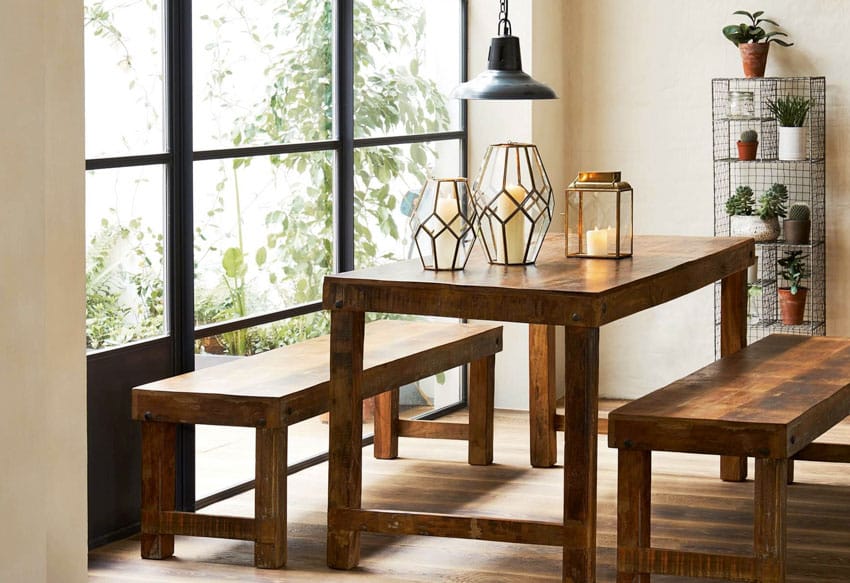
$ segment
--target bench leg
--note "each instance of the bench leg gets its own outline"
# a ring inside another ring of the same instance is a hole
[[[254,554],[256,567],[275,569],[280,568],[286,564],[287,445],[287,426],[279,429],[256,429],[255,505],[255,547]]]
[[[788,459],[756,459],[755,472],[754,505],[754,546],[757,576],[760,583],[784,583],[786,579],[786,515]]]
[[[651,485],[651,451],[621,449],[618,453],[617,552],[617,583],[650,583],[650,573],[639,573],[635,571],[635,560],[638,549],[648,549],[650,545]]]
[[[148,559],[164,559],[173,555],[174,547],[174,535],[160,533],[160,512],[175,510],[176,424],[146,421],[141,424],[142,440],[141,529],[141,557]]]
[[[471,362],[469,373],[469,426],[468,463],[474,465],[487,465],[493,462],[494,414],[495,354]]]
[[[373,449],[375,459],[394,459],[398,457],[398,443],[399,433],[398,429],[399,413],[399,389],[394,389],[377,395],[374,399],[375,404],[374,415],[374,442]]]

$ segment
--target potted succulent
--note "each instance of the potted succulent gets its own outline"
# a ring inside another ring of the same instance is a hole
[[[798,203],[790,206],[787,217],[783,222],[783,230],[785,242],[790,244],[803,245],[809,243],[811,223],[810,216],[810,209],[808,205]]]
[[[758,135],[756,131],[751,129],[743,131],[740,135],[740,138],[737,142],[738,156],[740,160],[755,160],[758,147]]]
[[[753,237],[756,242],[768,242],[777,240],[780,233],[779,218],[787,216],[785,206],[788,199],[787,189],[784,184],[777,184],[772,185],[759,199],[757,206],[752,189],[748,186],[739,186],[734,193],[726,202],[725,208],[730,217],[730,235],[735,236]]]
[[[746,16],[751,22],[725,26],[722,30],[723,35],[740,49],[745,77],[749,78],[756,77],[763,77],[765,70],[770,43],[774,42],[784,47],[788,47],[794,45],[776,37],[783,36],[787,37],[786,33],[778,30],[766,31],[762,25],[766,23],[778,28],[780,26],[775,21],[761,17],[765,11],[758,11],[751,13],[739,9],[732,14]]]
[[[768,99],[767,106],[770,112],[774,115],[779,127],[778,160],[805,160],[807,156],[807,129],[805,125],[807,115],[811,106],[811,100],[798,96],[780,96],[776,100]]]
[[[778,289],[782,323],[786,325],[797,325],[802,324],[804,316],[807,292],[807,288],[801,286],[802,280],[809,275],[802,251],[796,250],[786,252],[782,258],[776,261],[781,268],[780,276],[789,283],[789,287]]]

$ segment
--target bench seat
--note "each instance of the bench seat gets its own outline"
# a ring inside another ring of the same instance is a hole
[[[661,389],[612,411],[609,416],[609,447],[618,448],[618,583],[634,581],[648,582],[650,573],[776,583],[785,581],[786,513],[787,486],[794,456],[807,460],[850,461],[850,445],[811,443],[850,414],[850,339],[841,338],[771,335]],[[650,547],[650,522],[651,454],[653,450],[756,457],[754,553],[752,557],[694,553]]]
[[[329,411],[329,336],[324,336],[238,360],[139,386],[132,390],[132,417],[142,422],[142,557],[160,559],[173,555],[174,535],[205,536],[255,541],[255,566],[278,569],[286,563],[286,512],[287,426]],[[377,396],[375,422],[375,455],[381,458],[396,458],[399,435],[469,440],[469,463],[483,465],[493,462],[493,399],[495,354],[502,349],[502,329],[499,325],[383,320],[366,325],[363,398]],[[180,423],[255,427],[256,439],[255,518],[243,518],[206,515],[175,511],[175,461],[176,428]],[[470,364],[469,399],[469,424],[398,420],[398,387],[464,364]]]

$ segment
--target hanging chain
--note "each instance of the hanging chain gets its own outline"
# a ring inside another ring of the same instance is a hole
[[[500,18],[497,31],[500,36],[511,36],[511,24],[508,17],[508,0],[500,0]]]

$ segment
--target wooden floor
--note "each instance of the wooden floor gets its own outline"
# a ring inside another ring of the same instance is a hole
[[[423,537],[400,538],[363,534],[361,567],[346,573],[325,568],[325,525],[327,465],[323,464],[292,476],[289,483],[289,557],[287,569],[276,571],[254,570],[252,544],[239,541],[177,537],[175,557],[165,561],[141,560],[137,536],[90,552],[89,563],[90,580],[116,582],[320,581],[324,582],[371,581],[461,582],[560,581],[561,557],[557,548]],[[439,512],[464,511],[490,516],[522,517],[555,521],[562,517],[562,468],[538,470],[528,467],[528,416],[515,412],[497,412],[495,466],[468,467],[464,442],[403,439],[400,445],[401,460],[374,461],[370,449],[364,450],[364,506]],[[718,461],[708,456],[656,453],[653,458],[653,544],[674,548],[744,553],[751,551],[753,483],[723,483],[716,478]],[[850,468],[842,465],[802,462],[797,464],[797,483],[789,489],[789,582],[850,582]],[[599,435],[599,485],[598,582],[614,582],[615,540],[616,452],[607,448],[607,436]],[[250,515],[253,503],[251,492],[206,509],[216,513]],[[850,443],[850,420],[825,437]],[[671,583],[697,580],[654,576],[653,582]]]

